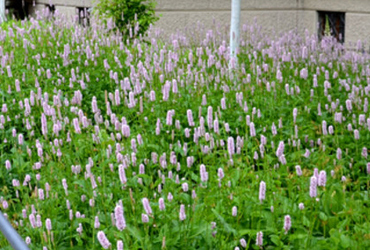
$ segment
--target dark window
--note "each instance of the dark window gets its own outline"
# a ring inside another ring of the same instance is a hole
[[[54,16],[55,12],[55,5],[51,4],[46,4],[45,7],[48,12],[47,15],[50,19],[51,18]]]
[[[28,3],[27,3],[24,1],[14,1],[6,0],[5,2],[6,12],[5,14],[15,18],[16,19],[22,19],[22,20],[26,18],[28,14]]]
[[[77,7],[78,15],[79,24],[85,27],[90,25],[90,9],[83,7]]]
[[[46,7],[52,15],[53,14],[55,13],[55,5],[51,4],[46,4]]]
[[[324,36],[326,32],[331,34],[331,36],[335,37],[340,43],[344,43],[345,25],[345,13],[343,12],[334,12],[320,11],[318,12],[319,26],[319,28],[318,33],[320,41],[323,36]]]

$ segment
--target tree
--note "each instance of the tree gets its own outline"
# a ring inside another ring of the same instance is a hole
[[[110,19],[112,19],[115,24],[115,28],[119,30],[126,37],[135,37],[145,33],[149,29],[150,25],[159,19],[155,14],[155,10],[156,2],[153,0],[100,0],[97,5],[95,9],[100,17]]]

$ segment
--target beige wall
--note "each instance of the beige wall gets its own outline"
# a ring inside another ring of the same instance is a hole
[[[262,31],[270,34],[284,32],[295,29],[302,33],[307,29],[310,33],[317,34],[317,11],[329,11],[346,12],[345,38],[346,42],[357,42],[357,40],[370,40],[370,32],[368,32],[370,25],[370,0],[241,0],[241,24],[247,22],[251,23],[256,17],[258,24],[262,26]],[[157,0],[157,13],[162,16],[155,26],[162,29],[168,34],[172,33],[178,30],[182,30],[186,27],[193,27],[197,22],[201,22],[205,27],[211,28],[214,24],[214,20],[225,26],[230,24],[231,14],[231,0]],[[58,10],[70,17],[76,14],[75,7],[92,7],[94,0],[51,0]],[[49,4],[50,0],[36,0],[37,4],[43,5]]]

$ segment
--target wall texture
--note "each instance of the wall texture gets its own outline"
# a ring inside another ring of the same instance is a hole
[[[346,43],[353,42],[354,44],[357,40],[370,41],[370,32],[368,32],[370,25],[370,0],[242,0],[241,9],[241,24],[247,22],[251,23],[256,17],[258,24],[262,26],[264,32],[268,34],[278,33],[296,29],[302,34],[306,28],[310,33],[317,34],[318,11],[326,11],[345,12],[346,23],[345,26],[345,39]],[[201,22],[205,27],[212,27],[215,20],[222,25],[226,26],[230,24],[231,14],[231,0],[157,0],[157,13],[163,17],[156,23],[155,27],[163,29],[168,34],[172,33],[177,30],[196,25],[197,22]],[[92,7],[94,0],[36,0],[36,9],[43,7],[51,2],[62,13],[68,16],[71,20],[76,14],[76,7]],[[29,3],[34,0],[28,0]]]

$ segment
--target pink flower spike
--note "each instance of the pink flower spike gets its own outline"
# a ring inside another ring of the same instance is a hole
[[[284,218],[284,227],[285,233],[286,235],[289,230],[290,230],[291,226],[291,217],[288,215],[287,214]]]
[[[266,183],[263,181],[260,182],[259,193],[259,199],[262,204],[263,200],[265,200],[266,190]]]
[[[142,201],[144,209],[148,215],[151,215],[152,214],[152,210],[148,199],[147,198],[143,198]]]
[[[97,234],[97,237],[101,245],[104,249],[110,249],[108,248],[112,245],[111,244],[107,238],[104,232],[103,231],[99,231]]]

